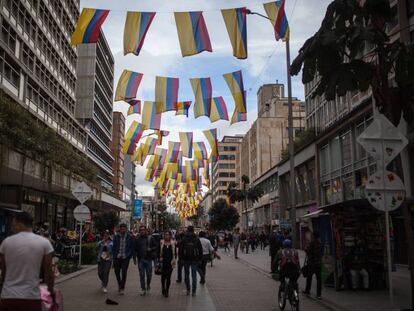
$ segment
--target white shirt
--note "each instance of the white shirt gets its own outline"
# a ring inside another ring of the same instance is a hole
[[[0,253],[5,256],[6,273],[1,296],[2,299],[40,299],[39,285],[40,279],[39,277],[44,256],[53,252],[54,250],[49,240],[30,232],[21,232],[5,239],[0,247]]]
[[[200,240],[202,247],[203,251],[203,255],[208,255],[214,251],[214,249],[211,244],[210,240],[209,240],[206,238],[200,238]]]

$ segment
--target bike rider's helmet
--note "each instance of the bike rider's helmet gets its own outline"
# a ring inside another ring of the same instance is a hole
[[[283,248],[291,248],[292,246],[292,241],[289,239],[285,239],[282,244],[283,246]]]

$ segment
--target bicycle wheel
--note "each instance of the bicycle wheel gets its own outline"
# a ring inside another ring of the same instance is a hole
[[[278,293],[278,303],[280,310],[284,310],[284,309],[286,305],[286,293],[281,287],[280,285]]]

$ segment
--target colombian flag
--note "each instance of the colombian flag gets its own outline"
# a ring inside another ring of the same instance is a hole
[[[115,97],[115,101],[123,100],[128,101],[136,98],[136,95],[143,76],[143,74],[127,70],[124,70],[120,77],[118,81]]]
[[[156,134],[158,138],[157,139],[157,143],[158,145],[162,145],[162,141],[163,137],[165,137],[169,135],[170,133],[169,131],[161,130],[155,130],[155,133],[153,134]]]
[[[246,17],[247,11],[245,7],[242,8],[228,9],[222,10],[222,14],[227,30],[233,49],[233,54],[236,58],[241,59],[247,59],[247,22]]]
[[[241,71],[235,71],[237,72],[230,73],[223,75],[224,78],[227,83],[235,102],[235,107],[238,112],[247,112],[246,109],[246,94],[244,88],[242,73]]]
[[[141,101],[139,100],[133,100],[128,103],[132,106],[130,106],[127,113],[128,116],[132,114],[141,114]]]
[[[124,143],[122,151],[124,154],[128,154],[132,155],[134,153],[136,145],[139,141],[143,133],[143,128],[141,124],[135,121],[133,121],[126,134]]]
[[[162,77],[156,76],[155,95],[155,101],[162,104],[162,112],[171,111],[176,110],[178,99],[179,79],[177,78]]]
[[[84,8],[79,18],[75,29],[72,35],[71,40],[71,45],[74,46],[78,44],[85,43],[95,43],[98,41],[101,28],[109,13],[109,10],[102,10],[98,9]]]
[[[144,161],[143,160],[143,144],[140,144],[140,145],[135,151],[132,157],[132,161],[134,162],[138,162],[141,166]]]
[[[182,102],[177,102],[176,110],[176,114],[174,115],[186,115],[184,116],[188,117],[188,111],[190,107],[192,102],[190,101],[186,101]]]
[[[221,96],[219,97],[215,97],[212,99],[210,115],[210,120],[212,123],[217,121],[220,120],[229,120],[227,109],[226,105],[223,98]]]
[[[143,126],[146,130],[149,129],[159,130],[160,129],[161,119],[161,109],[162,103],[155,102],[145,101],[142,113],[142,122]]]
[[[197,78],[193,79],[189,79],[195,96],[194,113],[195,118],[202,116],[209,116],[211,107],[212,95],[212,86],[210,78]]]
[[[290,32],[289,27],[288,21],[284,10],[285,4],[285,0],[280,0],[282,1],[278,1],[264,4],[264,8],[269,19],[273,26],[275,33],[275,37],[278,42],[281,39],[283,41],[288,41]]]
[[[155,16],[156,12],[127,12],[124,33],[124,55],[131,53],[135,55],[139,55],[143,45],[146,35],[151,24]]]
[[[168,149],[167,160],[168,163],[177,163],[179,153],[180,149],[180,142],[171,142],[171,141],[167,144],[169,145]]]
[[[179,153],[177,159],[177,165],[178,173],[182,173],[182,151],[179,151]]]
[[[148,136],[144,144],[143,149],[143,155],[147,156],[148,155],[153,155],[155,151],[157,144],[157,138],[149,137]]]
[[[247,121],[247,113],[239,112],[236,111],[236,109],[233,113],[230,123],[231,125],[235,123],[246,121]]]
[[[163,168],[164,164],[166,161],[167,154],[167,150],[163,148],[157,148],[155,152],[155,154],[159,156],[158,169],[159,170],[161,170]]]
[[[212,129],[208,130],[204,130],[203,132],[209,143],[211,148],[211,158],[212,160],[216,160],[219,154],[218,151],[217,131],[217,130],[218,129]]]
[[[192,151],[193,137],[193,133],[191,132],[179,132],[179,134],[182,150],[182,156],[189,158],[192,158]]]
[[[208,158],[206,146],[205,146],[204,142],[194,142],[193,147],[194,151],[194,155],[195,159],[200,160],[205,160]]]
[[[206,25],[201,11],[196,12],[178,12],[174,13],[179,40],[182,54],[183,57],[197,54],[206,51],[212,52],[212,49],[210,40]]]

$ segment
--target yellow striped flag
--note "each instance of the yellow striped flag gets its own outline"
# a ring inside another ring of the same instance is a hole
[[[193,133],[191,132],[179,132],[179,136],[181,144],[182,156],[189,158],[192,158],[192,153],[193,137]]]
[[[231,92],[235,102],[235,107],[238,112],[247,112],[246,107],[246,94],[244,88],[242,73],[241,71],[237,71],[232,73],[224,74],[223,76],[228,85],[229,88]]]
[[[155,16],[156,12],[127,12],[127,14],[124,31],[124,55],[131,53],[138,56],[140,52],[144,43],[145,38],[149,28]]]
[[[247,59],[247,22],[246,18],[247,10],[244,6],[243,8],[229,9],[222,10],[222,14],[232,46],[233,50],[233,54],[236,58],[241,59]]]
[[[88,8],[83,8],[76,25],[74,32],[71,37],[71,45],[74,46],[78,44],[85,43],[95,43],[98,41],[102,25],[106,19],[109,13],[109,10],[104,10]]]

